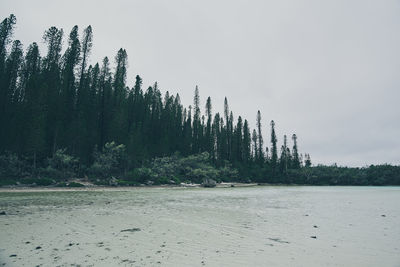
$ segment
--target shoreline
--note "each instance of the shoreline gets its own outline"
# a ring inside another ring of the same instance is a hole
[[[131,186],[104,186],[91,184],[87,184],[82,187],[68,187],[46,186],[14,186],[0,187],[0,192],[50,192],[52,191],[57,192],[80,191],[121,191],[134,189],[147,188],[160,188],[158,189],[167,188],[179,188],[183,189],[192,188],[206,188],[199,184],[191,184],[169,185],[171,184],[163,185],[153,185]],[[245,187],[250,187],[261,186],[256,183],[220,183],[213,188],[222,188]]]
[[[84,192],[99,191],[125,191],[135,189],[162,189],[166,188],[171,189],[178,189],[205,188],[209,189],[218,188],[232,188],[239,187],[237,188],[254,187],[265,187],[269,186],[274,187],[304,187],[311,186],[322,187],[326,186],[333,187],[391,187],[397,187],[397,185],[383,185],[379,186],[373,185],[321,185],[299,184],[279,184],[257,183],[237,183],[233,182],[231,183],[221,183],[211,188],[202,186],[201,184],[186,184],[174,185],[170,184],[160,185],[150,185],[128,186],[106,186],[90,184],[86,185],[82,187],[68,187],[46,186],[8,186],[0,187],[0,193],[15,192],[75,192],[80,191]]]

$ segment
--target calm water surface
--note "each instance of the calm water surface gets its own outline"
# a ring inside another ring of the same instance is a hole
[[[395,266],[400,267],[400,187],[282,187],[223,188],[206,189],[156,188],[109,189],[105,190],[60,192],[0,192],[0,212],[5,211],[7,215],[0,216],[0,265],[9,266],[176,266]]]

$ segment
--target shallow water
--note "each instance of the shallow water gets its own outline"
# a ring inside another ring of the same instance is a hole
[[[0,192],[0,212],[5,211],[7,215],[0,216],[0,266],[69,266],[73,265],[90,266],[400,266],[400,187],[281,187],[270,187],[193,189],[175,188],[151,188],[113,189],[89,191],[51,192]]]

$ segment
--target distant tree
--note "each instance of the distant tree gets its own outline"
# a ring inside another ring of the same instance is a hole
[[[256,122],[257,122],[258,138],[258,153],[257,151],[258,161],[261,163],[265,162],[264,161],[263,144],[262,130],[261,119],[261,114],[259,110],[258,110],[257,114],[257,118]]]
[[[111,76],[109,64],[109,60],[106,56],[103,60],[102,65],[100,72],[99,83],[99,127],[99,145],[98,147],[102,148],[107,141],[109,141],[110,135],[110,131],[111,109],[112,111],[111,100],[112,93],[111,84]]]
[[[6,58],[7,51],[7,47],[11,40],[16,22],[16,18],[12,13],[9,17],[4,19],[0,24],[0,77],[2,80],[2,75],[4,75],[5,62]]]
[[[252,145],[253,157],[254,161],[260,160],[259,159],[258,152],[259,150],[257,142],[258,144],[258,137],[255,129],[253,129],[252,137],[253,147]]]
[[[22,131],[23,135],[19,143],[24,146],[22,150],[33,157],[33,166],[36,170],[37,164],[38,154],[40,159],[45,157],[46,153],[45,130],[45,117],[46,111],[44,108],[45,100],[43,92],[40,88],[41,79],[40,74],[41,63],[39,49],[37,44],[34,43],[29,46],[25,57],[25,61],[23,69],[23,74],[21,78],[21,85],[24,97],[22,102],[23,116],[21,119],[23,122]]]
[[[230,159],[231,155],[231,146],[233,131],[232,127],[232,123],[230,120],[230,112],[227,98],[225,96],[224,103],[224,111],[225,123],[226,123],[224,131],[225,135],[224,154],[225,152],[224,158],[228,160]]]
[[[201,124],[200,99],[198,86],[196,86],[195,90],[193,106],[194,113],[193,116],[193,153],[198,153],[200,152],[202,131],[201,126]]]
[[[45,97],[44,109],[47,110],[45,133],[46,137],[48,154],[54,154],[58,146],[60,130],[62,124],[61,119],[63,110],[60,92],[61,90],[61,68],[60,63],[62,46],[63,30],[55,27],[50,27],[44,34],[43,39],[47,46],[47,54],[43,60],[43,82],[42,87],[44,91],[44,99]]]
[[[220,146],[219,144],[221,136],[220,127],[220,117],[219,113],[216,113],[214,117],[213,123],[212,126],[212,132],[211,147],[212,145],[211,151],[213,151],[213,153],[211,154],[211,158],[215,163],[220,157],[220,152],[219,148]]]
[[[247,120],[244,121],[243,130],[243,161],[247,163],[248,162],[251,160],[251,139],[249,126]]]
[[[60,138],[60,145],[69,149],[75,152],[77,139],[75,132],[76,126],[76,110],[75,106],[76,100],[76,85],[75,72],[80,60],[80,53],[81,49],[78,32],[78,26],[74,26],[69,34],[68,46],[63,56],[62,61],[61,86],[61,100],[60,104],[61,126],[61,130],[59,134]]]
[[[214,153],[214,137],[212,129],[212,107],[211,98],[209,97],[208,96],[205,108],[207,119],[207,123],[205,132],[206,132],[206,149],[210,154],[211,156],[211,158]]]
[[[93,33],[92,32],[92,28],[90,25],[84,30],[84,34],[83,37],[81,41],[82,47],[82,57],[80,69],[80,77],[79,88],[82,88],[84,80],[84,76],[88,58],[90,54],[92,46]]]
[[[312,163],[311,162],[311,158],[309,154],[305,154],[305,162],[304,164],[306,168],[307,168],[311,167]]]
[[[115,58],[116,67],[115,71],[113,85],[114,90],[113,99],[114,106],[116,107],[121,104],[123,100],[126,96],[126,84],[125,86],[127,71],[127,64],[128,57],[126,51],[127,50],[120,48]]]
[[[15,138],[17,133],[19,133],[15,122],[17,119],[18,107],[21,96],[18,84],[18,79],[23,62],[23,56],[22,45],[19,40],[15,40],[13,43],[10,54],[7,58],[3,78],[1,84],[0,111],[0,138],[2,145],[0,150],[12,149],[17,140]]]
[[[284,135],[284,142],[281,148],[281,155],[279,160],[280,172],[283,173],[287,174],[288,166],[288,160],[287,149],[288,151],[287,142],[287,137],[288,136]]]
[[[277,152],[277,140],[275,132],[275,123],[272,119],[271,124],[271,165],[274,172],[277,166],[278,157]]]
[[[243,124],[241,116],[240,117],[239,115],[237,124],[235,128],[233,142],[232,141],[233,147],[233,159],[234,161],[243,162],[243,158],[244,154],[243,153]]]
[[[300,160],[298,152],[297,142],[297,138],[296,134],[293,134],[292,137],[293,142],[292,157],[292,166],[295,170],[296,169],[300,168]]]

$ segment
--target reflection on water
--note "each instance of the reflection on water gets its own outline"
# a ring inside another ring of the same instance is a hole
[[[95,266],[263,266],[400,266],[400,229],[398,225],[400,218],[400,187],[282,187],[224,188],[205,189],[149,188],[116,189],[112,190],[53,192],[0,192],[0,212],[5,211],[7,215],[0,216],[0,264],[4,263],[8,266],[36,265],[53,266],[76,265]]]

